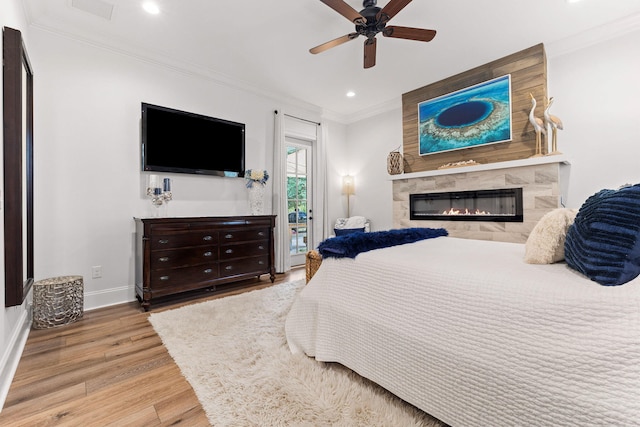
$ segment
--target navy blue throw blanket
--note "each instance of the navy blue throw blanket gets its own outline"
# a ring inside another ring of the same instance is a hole
[[[338,258],[348,257],[349,258],[355,258],[359,253],[403,244],[412,243],[421,240],[443,236],[448,236],[448,231],[442,228],[438,229],[428,228],[409,228],[405,229],[398,229],[366,233],[362,232],[348,234],[327,239],[320,243],[318,250],[323,258],[333,257]]]

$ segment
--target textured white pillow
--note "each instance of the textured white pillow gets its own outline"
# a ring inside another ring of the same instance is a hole
[[[574,221],[578,210],[574,209],[558,208],[544,215],[536,225],[529,236],[525,245],[525,255],[524,259],[526,263],[535,264],[550,264],[564,260],[564,251],[565,239],[567,231]]]

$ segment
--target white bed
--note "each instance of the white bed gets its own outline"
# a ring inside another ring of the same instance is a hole
[[[585,278],[562,263],[547,265],[531,265],[523,262],[524,245],[440,237],[409,244],[362,253],[354,259],[326,258],[313,278],[297,297],[286,321],[287,340],[292,351],[305,353],[321,361],[339,362],[428,413],[453,426],[623,426],[640,425],[640,277],[622,286],[602,286]]]

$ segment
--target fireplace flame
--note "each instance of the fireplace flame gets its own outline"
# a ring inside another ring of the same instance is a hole
[[[445,215],[491,215],[491,213],[487,211],[482,211],[478,209],[474,211],[469,211],[469,209],[465,207],[464,211],[459,209],[452,208],[448,210],[444,210],[442,214]]]

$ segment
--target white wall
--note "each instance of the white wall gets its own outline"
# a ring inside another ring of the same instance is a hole
[[[604,188],[617,188],[624,183],[640,183],[640,134],[638,101],[640,97],[640,85],[637,80],[640,70],[640,30],[627,35],[567,54],[554,56],[551,49],[548,61],[549,96],[555,97],[551,112],[562,119],[565,129],[558,132],[558,149],[566,154],[571,162],[570,182],[567,206],[579,208],[587,197]]]
[[[13,376],[29,330],[28,306],[31,294],[21,306],[5,308],[5,299],[4,236],[4,221],[0,219],[0,277],[0,308],[1,312],[0,317],[0,409],[3,405]],[[30,54],[30,37],[20,1],[16,0],[1,0],[0,5],[0,26],[7,26],[21,31],[28,51]],[[0,211],[0,217],[4,216],[4,195],[0,198],[2,204]],[[0,192],[4,187],[3,178],[4,174],[0,172]],[[2,79],[0,79],[0,99],[3,93]],[[0,131],[0,148],[4,144],[2,133]],[[2,104],[0,101],[0,122],[3,112]],[[0,149],[0,171],[2,166],[2,150]]]
[[[349,170],[355,177],[355,194],[351,200],[351,214],[364,216],[370,219],[372,231],[382,230],[391,228],[393,223],[392,196],[392,183],[389,178],[386,164],[388,154],[402,145],[402,116],[401,107],[392,110],[350,125],[347,130]]]
[[[327,167],[326,175],[327,177],[327,235],[331,235],[333,231],[333,227],[337,218],[346,217],[347,213],[346,196],[342,195],[342,177],[346,175],[353,174],[349,166],[351,158],[348,151],[347,126],[330,120],[324,120],[322,124],[323,136],[326,147]]]
[[[144,192],[147,176],[140,168],[140,103],[145,102],[246,123],[246,167],[272,170],[273,157],[274,110],[282,108],[276,101],[223,85],[202,77],[164,67],[39,30],[34,28],[30,47],[36,75],[35,82],[36,105],[35,114],[35,279],[72,274],[85,276],[85,310],[134,299],[134,216],[150,216],[152,207]],[[169,215],[236,215],[248,213],[248,198],[244,179],[178,174],[160,174],[172,178],[173,201],[169,205]],[[319,112],[298,111],[290,106],[286,109],[308,119],[318,119]],[[91,279],[91,266],[102,266],[103,278]],[[267,183],[266,212],[271,212],[271,183]]]
[[[567,207],[579,208],[586,198],[603,188],[616,188],[625,183],[639,183],[640,133],[638,103],[640,92],[637,75],[640,70],[640,32],[634,32],[620,37],[565,54],[548,57],[549,95],[555,98],[551,112],[562,119],[565,129],[558,132],[558,149],[566,154],[571,161],[568,197],[565,203]],[[389,152],[400,145],[402,138],[401,107],[394,110],[350,124],[347,129],[349,162],[347,168],[356,175],[356,195],[352,204],[352,214],[369,216],[377,230],[392,228],[392,192],[386,169],[386,158]],[[404,153],[409,161],[411,153]]]

